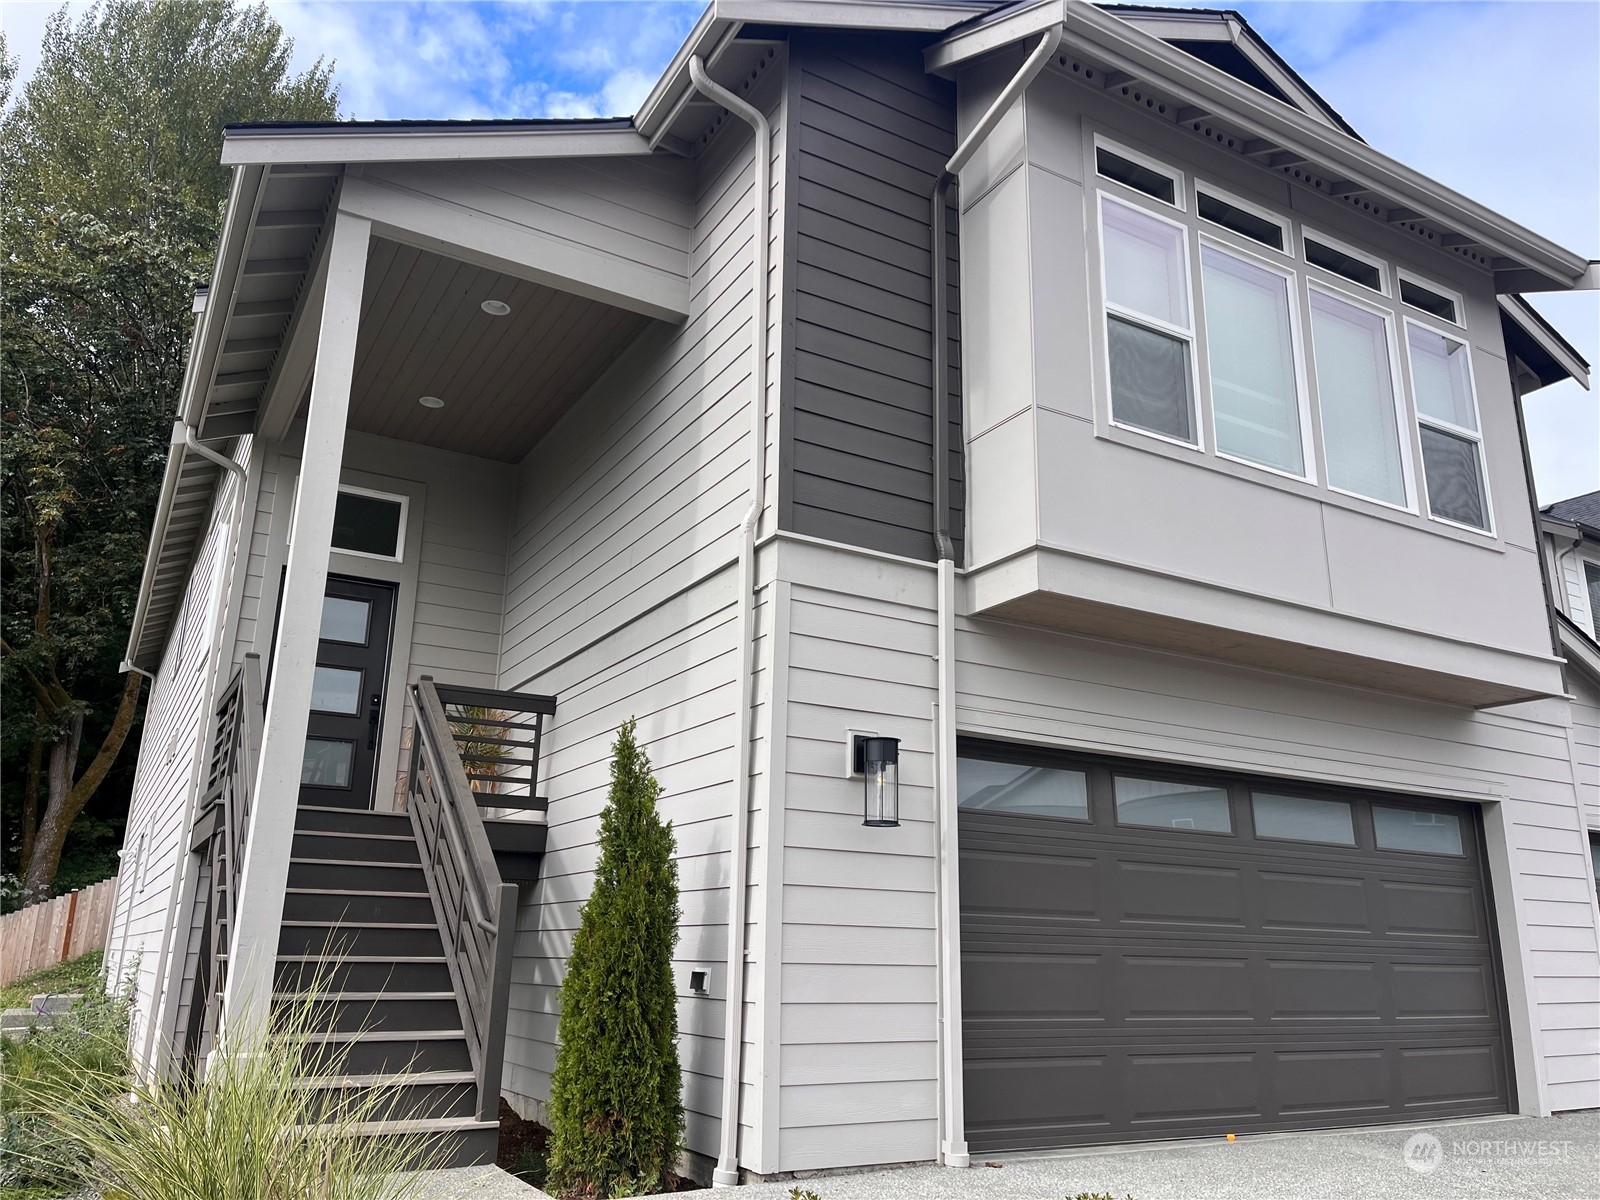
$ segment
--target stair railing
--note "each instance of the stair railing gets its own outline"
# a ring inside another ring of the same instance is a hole
[[[478,1120],[497,1119],[505,1042],[517,904],[517,886],[501,879],[479,806],[534,808],[518,794],[524,786],[531,801],[537,775],[539,717],[555,709],[552,698],[437,686],[426,675],[412,689],[415,724],[407,786],[407,806],[421,852],[422,865],[439,924],[478,1088]],[[514,714],[531,703],[536,707],[530,739],[516,735]],[[485,785],[504,786],[508,791],[479,792]],[[504,770],[511,759],[526,773]],[[452,720],[447,705],[459,714]]]
[[[209,892],[204,901],[207,917],[185,1033],[183,1063],[189,1077],[198,1077],[199,1067],[215,1036],[230,950],[263,731],[264,715],[263,685],[260,655],[247,654],[217,704],[206,786],[190,842],[191,851],[205,852],[210,863]]]

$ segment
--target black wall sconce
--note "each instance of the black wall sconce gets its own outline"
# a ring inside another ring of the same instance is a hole
[[[864,825],[871,827],[898,827],[899,823],[898,774],[899,744],[898,738],[855,735],[852,740],[852,767],[864,777]]]

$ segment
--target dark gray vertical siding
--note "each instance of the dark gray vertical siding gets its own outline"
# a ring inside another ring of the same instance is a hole
[[[921,43],[902,37],[797,32],[791,40],[792,186],[787,193],[793,247],[785,261],[785,334],[780,525],[792,531],[922,559],[934,559],[928,198],[939,172],[954,149],[954,87],[923,72]],[[953,204],[949,221],[950,435],[951,527],[961,556],[964,499],[960,399],[958,234]]]

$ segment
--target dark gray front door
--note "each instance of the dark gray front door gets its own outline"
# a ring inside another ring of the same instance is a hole
[[[1040,756],[963,742],[959,784],[965,1109],[968,1141],[978,1151],[1435,1119],[1507,1111],[1510,1088],[1500,982],[1475,808],[1121,763]]]
[[[329,575],[326,588],[299,801],[308,805],[369,808],[372,802],[374,773],[391,642],[395,590],[392,585]]]

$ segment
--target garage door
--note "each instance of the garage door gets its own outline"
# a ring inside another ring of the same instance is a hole
[[[959,782],[966,1129],[973,1150],[998,1150],[1443,1118],[1507,1111],[1509,1089],[1499,978],[1476,814],[1470,806],[1372,796],[1134,764],[1041,757],[963,741]]]

